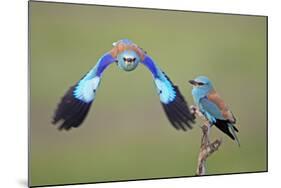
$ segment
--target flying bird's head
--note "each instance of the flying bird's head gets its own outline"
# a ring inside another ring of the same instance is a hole
[[[126,71],[131,71],[135,69],[139,63],[141,61],[139,56],[135,51],[131,50],[126,50],[119,54],[118,53],[117,60],[118,61],[117,63],[119,68]]]
[[[192,92],[193,96],[203,97],[207,95],[213,88],[213,86],[210,80],[205,76],[199,76],[192,80],[189,80],[189,82],[193,87]]]
[[[117,52],[116,53],[116,61],[119,68],[125,71],[130,71],[134,70],[137,66],[142,60],[141,57],[142,57],[142,53],[141,51],[136,44],[134,44],[131,40],[127,39],[122,39],[118,41],[113,43],[114,48]]]

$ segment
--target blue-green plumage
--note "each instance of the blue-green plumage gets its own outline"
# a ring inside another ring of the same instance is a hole
[[[80,80],[76,86],[73,92],[74,97],[82,101],[87,103],[91,102],[95,99],[96,91],[98,87],[100,82],[100,78],[103,72],[106,68],[109,65],[116,60],[109,54],[107,53],[104,55],[99,59],[97,64]]]
[[[235,132],[238,132],[238,129],[233,125],[236,123],[236,119],[234,117],[232,113],[225,104],[223,100],[222,100],[214,89],[214,88],[210,80],[205,76],[199,76],[192,80],[188,81],[193,85],[192,94],[194,100],[196,104],[201,112],[208,120],[211,124],[216,126],[217,127],[240,145],[238,138]]]

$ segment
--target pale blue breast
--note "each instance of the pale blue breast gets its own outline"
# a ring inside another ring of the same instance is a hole
[[[194,101],[196,104],[196,105],[200,105],[199,104],[200,99],[207,96],[207,92],[206,91],[196,87],[195,86],[192,90],[192,94]]]

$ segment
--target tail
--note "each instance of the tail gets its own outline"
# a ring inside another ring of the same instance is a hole
[[[237,143],[240,148],[240,142],[237,136],[236,132],[238,132],[238,129],[233,125],[229,123],[228,126],[229,129],[232,134],[233,134],[235,142]]]
[[[224,120],[216,119],[216,122],[214,123],[216,127],[226,134],[233,140],[237,143],[240,148],[240,143],[238,138],[236,134],[236,132],[239,132],[237,128],[227,120]]]

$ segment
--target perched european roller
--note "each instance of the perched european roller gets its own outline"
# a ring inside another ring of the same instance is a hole
[[[240,145],[236,132],[238,132],[238,129],[233,125],[237,122],[233,114],[220,96],[216,91],[213,86],[213,85],[209,79],[205,76],[199,76],[194,79],[195,80],[190,80],[189,83],[193,85],[192,94],[195,103],[199,108],[200,111],[212,125],[214,125],[219,129],[226,134],[232,139],[236,141],[238,145]]]
[[[191,114],[187,103],[177,87],[171,81],[165,74],[155,63],[150,56],[148,56],[146,52],[131,41],[127,39],[123,39],[112,44],[113,48],[101,56],[97,63],[86,75],[67,91],[67,92],[63,97],[56,110],[53,119],[53,124],[60,122],[59,129],[63,129],[68,130],[73,127],[79,127],[85,118],[92,104],[96,97],[97,90],[100,84],[101,78],[104,71],[110,64],[116,63],[121,70],[128,71],[133,71],[139,64],[143,64],[151,71],[158,94],[166,115],[173,126],[177,129],[187,130],[192,128],[191,124],[194,120],[194,116]]]

